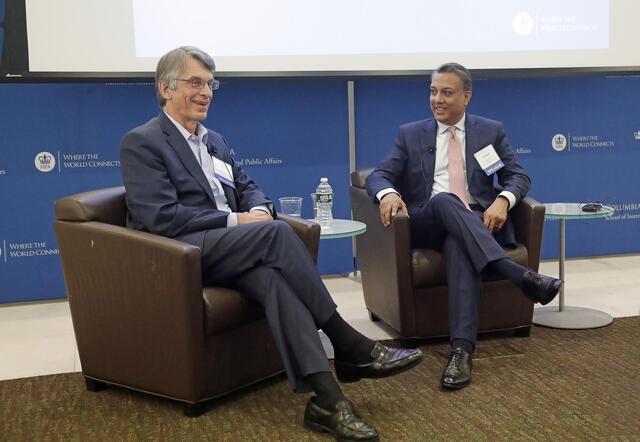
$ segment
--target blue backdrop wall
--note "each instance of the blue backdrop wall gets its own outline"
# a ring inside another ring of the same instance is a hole
[[[0,146],[0,303],[64,297],[65,292],[53,228],[53,201],[63,195],[122,183],[119,170],[119,144],[124,132],[158,114],[152,84],[0,84],[0,119],[3,133]],[[640,161],[640,120],[637,109],[640,98],[640,77],[597,77],[475,80],[474,95],[469,111],[503,121],[520,160],[533,179],[531,196],[543,202],[564,201],[603,201],[617,208],[614,216],[608,219],[567,223],[567,256],[585,256],[640,252],[640,179],[637,172]],[[347,78],[286,78],[282,79],[226,79],[216,97],[206,125],[223,133],[233,146],[236,158],[273,199],[287,195],[304,196],[303,216],[311,217],[309,193],[313,191],[321,176],[328,176],[336,194],[334,217],[349,218],[348,184],[349,172],[347,98]],[[425,79],[372,77],[355,79],[357,168],[373,166],[389,151],[399,124],[428,117],[428,85]],[[351,240],[321,241],[319,269],[325,274],[344,273],[352,269]],[[546,223],[542,258],[557,257],[558,239],[557,223]],[[567,142],[563,150],[552,144],[561,134]]]
[[[640,161],[640,121],[638,110],[640,99],[640,77],[599,77],[480,80],[474,81],[474,91],[469,112],[503,121],[511,143],[521,163],[532,178],[532,189],[529,195],[542,202],[574,202],[601,201],[616,208],[614,216],[606,219],[567,222],[567,256],[585,256],[640,252],[640,178],[638,174]],[[371,78],[357,82],[357,101],[358,169],[374,165],[390,148],[400,123],[428,117],[428,88],[426,80],[388,79]],[[546,221],[542,258],[558,257],[558,224]],[[565,148],[553,147],[553,140],[564,140]]]

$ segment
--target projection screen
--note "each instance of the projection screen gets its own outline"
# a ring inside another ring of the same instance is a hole
[[[425,72],[444,62],[457,61],[473,69],[517,69],[582,68],[626,70],[640,67],[640,53],[637,49],[640,38],[640,3],[636,0],[450,0],[446,2],[431,0],[267,0],[25,0],[29,71],[33,73],[137,73],[153,71],[159,55],[182,44],[198,46],[215,56],[219,73],[236,74],[395,73]]]

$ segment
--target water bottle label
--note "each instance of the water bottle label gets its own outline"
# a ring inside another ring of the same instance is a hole
[[[332,203],[333,201],[333,194],[324,194],[316,193],[316,203]]]

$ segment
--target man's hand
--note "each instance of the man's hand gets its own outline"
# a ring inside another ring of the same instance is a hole
[[[271,215],[267,213],[262,210],[255,210],[252,212],[237,212],[236,214],[238,225],[243,224],[258,222],[269,221],[273,219]]]
[[[392,192],[385,195],[380,202],[380,212],[381,220],[384,226],[387,227],[391,224],[391,219],[396,215],[398,210],[401,209],[405,211],[408,215],[408,211],[406,205],[397,193]]]
[[[509,206],[509,202],[505,197],[498,196],[488,209],[485,211],[483,216],[484,224],[490,233],[500,230],[503,226],[507,219],[507,213]]]

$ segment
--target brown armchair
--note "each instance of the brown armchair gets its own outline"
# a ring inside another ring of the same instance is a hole
[[[125,227],[126,209],[124,187],[112,187],[69,196],[55,201],[55,227],[77,344],[87,389],[97,391],[109,383],[183,402],[185,415],[196,416],[204,411],[204,402],[284,371],[281,359],[261,308],[231,289],[202,286],[200,249],[190,244]],[[304,241],[315,261],[317,254],[320,230],[318,225],[301,219],[279,216],[291,225]]]
[[[428,249],[411,249],[409,218],[403,211],[399,212],[388,229],[380,222],[379,207],[366,192],[365,181],[372,169],[352,172],[350,190],[353,218],[367,224],[367,232],[356,239],[366,306],[372,320],[382,320],[403,338],[422,338],[448,335],[447,293],[445,259],[440,252]],[[517,336],[529,336],[533,310],[533,304],[510,281],[501,279],[496,275],[485,275],[484,280],[479,315],[479,332],[514,329]],[[514,225],[518,247],[507,250],[508,255],[517,262],[534,270],[538,271],[545,210],[544,206],[528,196],[509,212]]]

